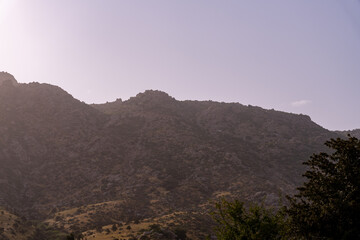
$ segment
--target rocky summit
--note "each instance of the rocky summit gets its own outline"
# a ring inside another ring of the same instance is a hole
[[[211,234],[211,221],[207,214],[212,205],[212,201],[223,197],[238,198],[246,202],[263,201],[268,205],[277,206],[281,195],[292,194],[302,181],[303,163],[313,153],[325,150],[323,143],[330,138],[339,137],[342,133],[328,131],[310,120],[310,116],[287,113],[234,103],[223,103],[208,101],[178,101],[164,92],[150,90],[124,101],[120,99],[110,103],[88,105],[76,99],[57,86],[36,83],[18,84],[12,75],[2,72],[0,78],[0,203],[4,218],[11,218],[11,226],[4,225],[0,234],[0,239],[30,239],[36,235],[35,239],[58,239],[54,237],[42,238],[39,228],[29,226],[28,220],[36,221],[63,233],[77,232],[95,239],[129,239],[146,234],[142,229],[150,229],[147,236],[151,240],[157,226],[168,230],[170,235],[175,234],[178,227],[187,230],[191,239],[204,239],[206,234]]]
[[[10,83],[11,84],[15,86],[18,84],[16,80],[13,75],[10,74],[6,72],[0,72],[0,86],[5,82],[9,81]]]

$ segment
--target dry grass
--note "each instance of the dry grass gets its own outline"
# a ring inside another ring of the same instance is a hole
[[[30,227],[23,226],[21,222],[21,219],[15,215],[5,210],[1,209],[0,210],[0,229],[4,229],[2,235],[10,240],[24,240],[28,238],[33,232],[34,231],[33,227],[29,226]],[[21,228],[21,234],[19,231]]]

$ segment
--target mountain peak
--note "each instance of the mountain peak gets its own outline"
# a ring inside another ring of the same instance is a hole
[[[14,86],[18,85],[18,83],[14,77],[14,76],[9,73],[5,72],[0,72],[0,86],[5,82],[10,81]]]
[[[175,99],[166,93],[162,91],[156,90],[146,90],[145,92],[137,94],[136,97],[129,98],[130,102],[134,102],[140,104],[146,104],[150,103],[158,105],[159,104],[164,104],[175,101]]]
[[[158,90],[146,90],[145,92],[137,94],[136,98],[137,97],[142,98],[152,98],[165,99],[169,100],[174,98],[170,96],[170,95],[165,92]]]

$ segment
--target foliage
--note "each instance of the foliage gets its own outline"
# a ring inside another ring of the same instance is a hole
[[[287,196],[291,204],[286,210],[290,217],[291,227],[293,233],[300,237],[308,239],[360,239],[360,193],[359,189],[360,185],[360,141],[356,138],[349,135],[349,139],[332,139],[324,144],[333,150],[332,154],[325,153],[315,154],[307,161],[303,164],[309,166],[309,170],[303,175],[308,179],[299,189],[299,193],[292,197]]]
[[[47,225],[40,223],[33,222],[34,232],[26,239],[31,240],[46,240],[50,239],[55,240],[62,240],[66,237],[65,233],[59,231],[51,227],[48,227]]]
[[[75,240],[75,237],[73,233],[72,233],[66,237],[66,240]]]
[[[276,212],[272,209],[267,209],[262,205],[252,205],[247,210],[244,206],[244,203],[237,200],[230,202],[224,199],[214,205],[216,206],[216,211],[212,213],[214,219],[218,224],[216,231],[217,236],[219,240],[246,240],[261,239],[265,240],[269,239],[282,239],[282,237],[285,233],[285,223],[284,216],[281,211]]]
[[[84,239],[84,235],[81,233],[72,233],[66,236],[66,240],[82,240]]]
[[[158,224],[151,224],[149,227],[149,229],[155,232],[161,232],[161,226]]]
[[[111,231],[116,231],[118,229],[116,225],[117,224],[113,224],[111,229],[113,230]]]
[[[180,228],[176,228],[174,231],[174,232],[176,235],[178,240],[185,240],[187,239],[186,230]]]

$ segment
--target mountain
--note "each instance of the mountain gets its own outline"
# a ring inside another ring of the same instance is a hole
[[[341,131],[337,131],[335,132],[341,135],[346,136],[350,134],[352,136],[358,138],[360,138],[360,129],[353,129],[355,130]]]
[[[6,84],[11,84],[15,86],[19,84],[17,82],[13,75],[10,74],[6,72],[0,72],[0,86],[5,82],[10,82]]]
[[[314,123],[308,116],[287,113],[234,103],[223,103],[208,101],[178,101],[164,92],[149,90],[125,101],[120,99],[110,103],[89,105],[79,101],[60,88],[52,85],[35,83],[18,84],[11,74],[0,73],[0,165],[0,207],[20,216],[37,220],[62,231],[90,232],[100,226],[140,222],[167,224],[173,222],[186,227],[194,239],[203,238],[195,232],[203,226],[206,232],[209,221],[207,211],[212,205],[209,201],[223,197],[236,197],[248,202],[265,200],[267,205],[278,205],[280,194],[292,194],[302,181],[303,163],[312,153],[325,150],[323,143],[330,138],[342,135],[329,131]],[[133,231],[123,229],[127,233]]]

